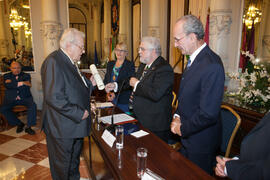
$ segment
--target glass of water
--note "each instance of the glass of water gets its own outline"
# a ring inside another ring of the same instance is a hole
[[[124,138],[124,127],[120,125],[119,125],[115,127],[115,131],[116,143],[116,149],[121,149],[123,148]]]
[[[142,177],[144,174],[146,169],[147,153],[148,152],[146,148],[141,147],[137,149],[137,175],[139,178],[143,178]]]

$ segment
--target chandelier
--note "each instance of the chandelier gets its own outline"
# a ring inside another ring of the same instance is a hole
[[[262,12],[252,4],[251,4],[246,12],[243,17],[243,24],[244,22],[248,29],[251,29],[253,24],[255,25],[255,24],[260,22],[261,20],[261,18]]]
[[[10,17],[9,15],[10,22],[10,26],[15,30],[17,30],[24,25],[24,24],[23,20],[24,21],[23,17],[18,15],[18,13],[16,9],[12,9],[11,12]]]

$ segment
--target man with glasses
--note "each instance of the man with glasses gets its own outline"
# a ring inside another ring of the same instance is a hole
[[[80,58],[84,51],[84,33],[72,28],[70,28],[65,30],[60,40],[60,49],[53,52],[46,58],[41,68],[41,74],[44,98],[43,102],[42,117],[42,130],[44,130],[46,137],[49,159],[51,173],[53,180],[72,179],[80,179],[79,167],[80,161],[80,156],[83,144],[83,138],[89,135],[91,126],[90,111],[90,98],[92,90],[96,83],[92,76],[89,80],[80,73],[76,63]]]
[[[151,131],[167,143],[169,134],[170,127],[170,123],[172,116],[172,109],[171,105],[172,99],[172,92],[174,77],[173,70],[169,63],[161,56],[161,49],[160,42],[157,38],[153,37],[143,37],[139,49],[139,54],[141,63],[136,74],[136,77],[132,77],[130,80],[130,84],[133,88],[133,97],[132,101],[133,105],[133,110],[137,119],[143,126]]]
[[[179,89],[178,98],[179,103],[171,125],[171,131],[181,137],[182,146],[180,152],[186,157],[210,174],[212,174],[216,151],[219,145],[221,138],[220,106],[222,101],[224,88],[224,82],[225,78],[223,65],[219,56],[210,49],[204,41],[204,31],[203,26],[199,19],[192,15],[187,15],[179,19],[175,24],[174,31],[175,47],[181,50],[183,55],[189,55],[189,62],[183,74]]]

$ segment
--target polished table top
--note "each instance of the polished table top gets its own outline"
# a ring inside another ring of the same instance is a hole
[[[148,149],[147,164],[147,168],[160,176],[165,179],[177,179],[181,180],[194,179],[214,179],[196,165],[187,159],[178,152],[171,148],[171,147],[156,136],[147,130],[140,126],[140,128],[150,133],[149,135],[140,138],[136,138],[130,135],[124,135],[124,148],[120,151],[115,148],[115,142],[112,148],[108,146],[105,142],[101,137],[104,130],[104,126],[101,126],[99,131],[96,124],[92,125],[92,136],[100,151],[106,164],[111,171],[115,179],[137,179],[136,166],[136,149],[140,147],[144,147]],[[102,114],[110,114],[111,108],[102,109]]]

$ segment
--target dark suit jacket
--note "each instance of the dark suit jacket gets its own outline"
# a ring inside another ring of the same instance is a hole
[[[118,91],[119,91],[122,85],[122,83],[125,83],[122,89],[118,99],[118,103],[123,104],[128,104],[130,95],[131,95],[132,89],[129,85],[129,78],[135,74],[135,70],[134,63],[125,59],[123,64],[119,72],[119,73],[118,77],[116,81],[118,85]],[[104,83],[105,85],[111,82],[112,77],[112,73],[114,65],[115,65],[116,61],[110,61],[109,63],[108,61],[106,73],[104,79]]]
[[[174,77],[173,69],[171,67],[160,55],[153,63],[150,68],[143,77],[138,84],[136,90],[134,94],[134,112],[139,122],[145,127],[152,131],[160,131],[169,130],[172,117],[172,92]],[[136,78],[140,79],[146,64],[142,64],[141,63],[136,74]]]
[[[176,114],[180,115],[181,123],[181,131],[182,135],[181,140],[183,146],[187,152],[198,153],[213,153],[219,145],[221,138],[220,106],[222,101],[224,88],[224,82],[225,78],[223,65],[220,57],[213,52],[207,45],[201,51],[196,57],[191,66],[184,71],[180,85],[178,96],[178,100],[179,104],[177,109]]]
[[[82,121],[83,114],[86,109],[90,114],[90,97],[92,89],[91,82],[85,78],[84,79],[86,80],[88,87],[86,87],[75,66],[71,62],[62,50],[57,50],[50,54],[45,60],[41,68],[41,74],[44,98],[43,104],[42,115],[42,123],[45,133],[49,133],[56,138],[78,138],[88,136],[90,131],[90,126],[91,122],[90,117]]]
[[[28,98],[32,98],[31,92],[30,90],[30,86],[25,85],[18,87],[18,82],[23,81],[30,81],[31,83],[31,77],[29,74],[22,72],[19,74],[18,75],[18,79],[17,81],[16,76],[11,73],[13,72],[9,72],[9,73],[4,74],[4,85],[6,89],[5,91],[4,104],[8,104],[16,100],[17,95],[18,96],[22,99]],[[6,83],[7,78],[11,80],[11,83]]]
[[[270,137],[270,113],[268,112],[264,117],[249,133],[242,142],[240,152],[239,160],[227,161],[226,165],[228,176],[234,180],[270,180],[270,145],[269,141]]]

